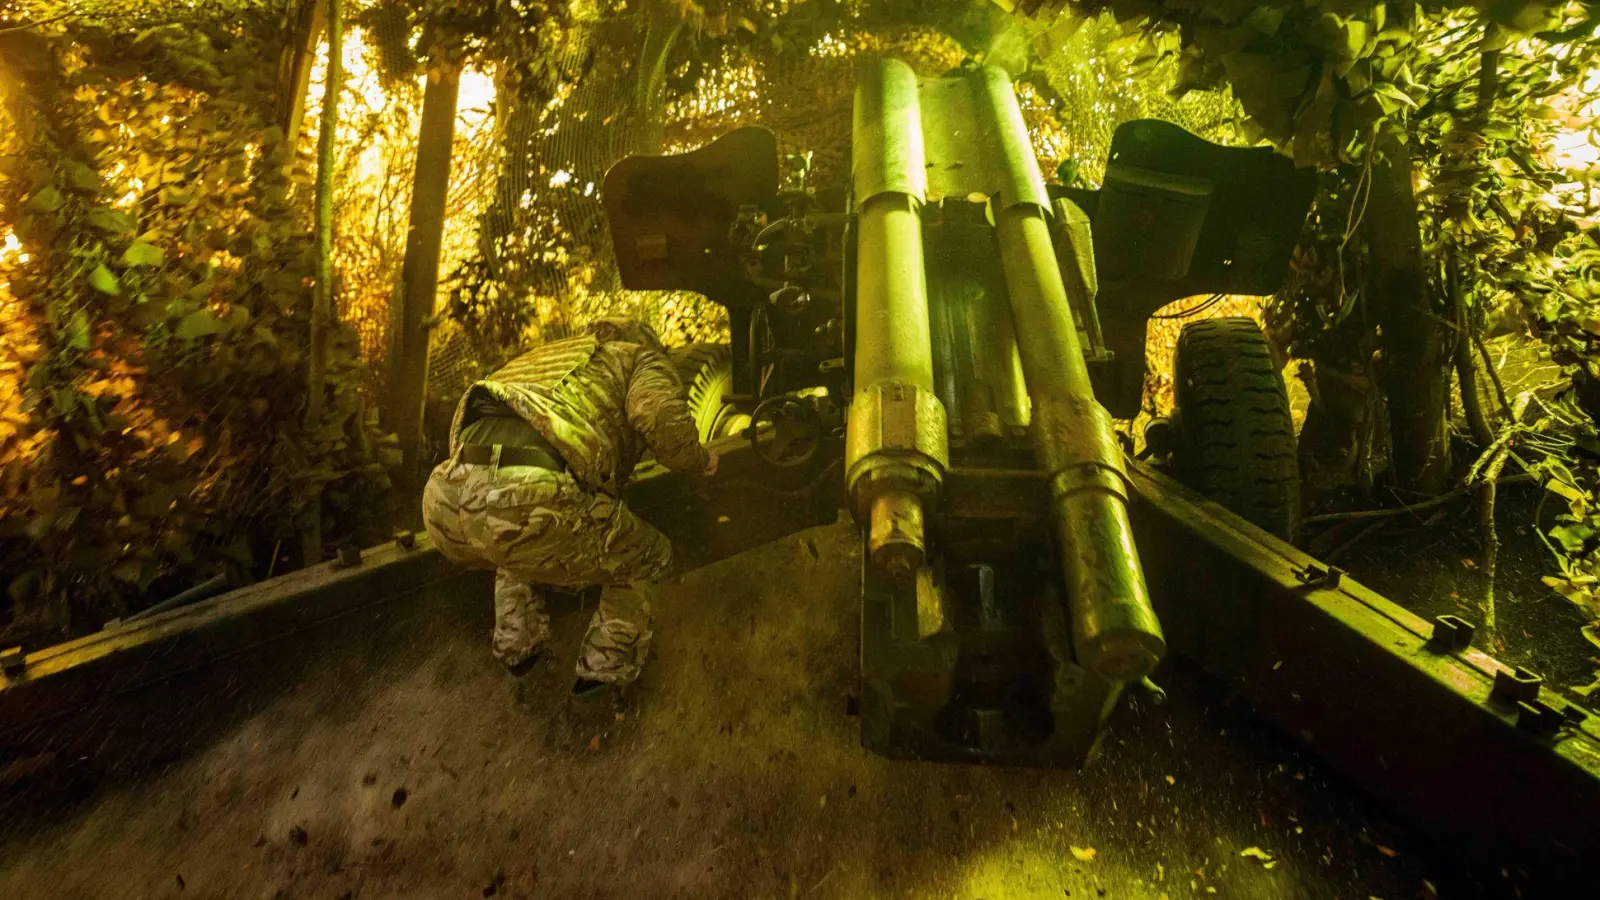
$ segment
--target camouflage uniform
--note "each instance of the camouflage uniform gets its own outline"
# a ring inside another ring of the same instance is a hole
[[[656,582],[671,565],[671,546],[662,534],[636,517],[617,495],[645,451],[676,472],[703,473],[710,460],[698,437],[677,373],[648,328],[608,319],[587,335],[548,344],[523,355],[469,390],[459,405],[451,431],[452,457],[433,471],[422,498],[426,528],[442,554],[460,565],[496,569],[494,654],[511,667],[533,656],[550,634],[542,586],[574,588],[602,585],[601,602],[584,638],[577,668],[580,679],[618,684],[632,682],[646,659],[651,635],[650,605]],[[487,398],[500,402],[557,450],[568,470],[560,472],[530,466],[476,465],[459,461],[463,433]]]

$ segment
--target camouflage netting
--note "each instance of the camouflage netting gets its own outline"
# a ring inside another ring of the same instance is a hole
[[[698,76],[672,91],[687,61],[678,53],[653,116],[634,113],[649,49],[637,53],[641,13],[629,21],[615,21],[574,54],[594,53],[594,68],[538,111],[497,105],[498,126],[483,135],[507,148],[487,215],[478,220],[475,249],[444,265],[449,317],[436,337],[430,387],[441,402],[459,392],[476,374],[494,366],[521,342],[558,336],[599,315],[629,311],[653,322],[671,344],[722,338],[726,322],[721,310],[694,295],[623,291],[618,283],[599,197],[599,184],[609,166],[630,153],[689,151],[736,127],[759,124],[777,132],[781,154],[811,152],[814,187],[841,189],[847,180],[854,67],[857,57],[883,54],[904,58],[923,75],[943,74],[984,49],[967,47],[933,26],[852,24],[824,33],[804,47],[724,45],[712,59],[692,59]],[[1175,62],[1147,65],[1110,17],[1094,19],[1056,43],[1039,42],[1050,54],[1039,70],[1019,85],[1019,95],[1046,173],[1070,159],[1088,184],[1099,180],[1115,127],[1136,117],[1165,117],[1213,140],[1232,141],[1237,106],[1229,95],[1195,91],[1174,100]],[[1154,362],[1163,369],[1184,319],[1166,319],[1155,328]],[[1247,314],[1259,318],[1259,302],[1250,297],[1207,306],[1205,316]]]

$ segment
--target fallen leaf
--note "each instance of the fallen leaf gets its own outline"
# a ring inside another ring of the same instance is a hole
[[[1392,858],[1398,856],[1398,852],[1391,848],[1381,845],[1376,845],[1376,849],[1384,856]]]
[[[1096,855],[1096,851],[1093,847],[1087,848],[1082,848],[1075,846],[1070,846],[1070,850],[1072,854],[1077,860],[1085,862],[1093,861]]]
[[[1250,858],[1255,859],[1264,863],[1271,863],[1273,860],[1270,854],[1256,846],[1252,846],[1240,851],[1239,855],[1244,858]]]
[[[600,735],[596,734],[591,739],[588,744],[588,750],[592,752],[598,750],[600,745]]]
[[[1169,785],[1175,785],[1175,777],[1170,775],[1166,776],[1166,780]]]

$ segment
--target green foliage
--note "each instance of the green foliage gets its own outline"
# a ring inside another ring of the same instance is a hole
[[[355,390],[361,369],[353,337],[343,331],[332,340],[326,425],[312,433],[302,426],[312,254],[304,177],[273,118],[279,102],[276,63],[284,47],[283,10],[245,5],[221,20],[158,25],[133,33],[85,19],[50,34],[27,31],[0,34],[0,81],[7,85],[5,117],[17,124],[15,153],[0,170],[0,235],[11,229],[25,252],[0,260],[0,310],[9,291],[22,318],[6,322],[7,336],[35,334],[21,382],[25,417],[0,436],[0,562],[11,607],[11,633],[77,632],[222,570],[259,575],[272,563],[277,543],[296,534],[312,487],[327,485],[364,504],[387,483],[373,422]],[[334,525],[353,511],[333,509]]]
[[[1431,17],[1453,9],[1491,26],[1508,41],[1541,35],[1566,42],[1588,34],[1580,27],[1593,14],[1582,5],[1556,0],[1439,3],[1424,16],[1411,5],[1363,0],[1257,4],[1225,0],[1089,0],[1072,4],[1079,10],[1109,10],[1136,29],[1162,53],[1178,54],[1186,87],[1211,87],[1227,81],[1248,114],[1251,136],[1283,148],[1304,165],[1327,165],[1360,162],[1378,143],[1382,129],[1405,136],[1415,114],[1452,88],[1447,82],[1432,80],[1426,71],[1445,47],[1427,33]]]

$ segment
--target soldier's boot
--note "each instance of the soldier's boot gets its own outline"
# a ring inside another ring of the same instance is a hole
[[[595,702],[595,698],[609,693],[619,696],[636,681],[647,659],[652,638],[650,609],[655,587],[652,582],[640,582],[608,586],[602,590],[599,606],[584,637],[576,668],[577,679],[571,692],[575,703]]]
[[[550,635],[550,626],[543,589],[511,576],[506,570],[499,570],[496,575],[495,594],[495,623],[492,638],[493,653],[514,676],[521,677],[533,669],[541,656],[541,652]]]

